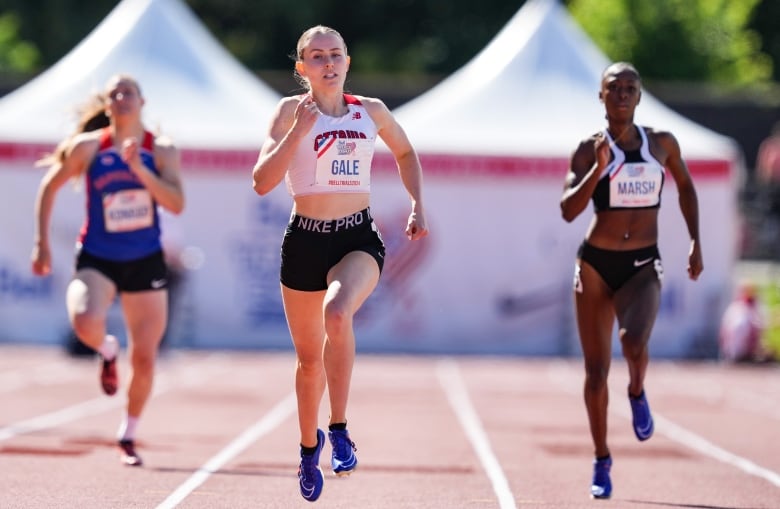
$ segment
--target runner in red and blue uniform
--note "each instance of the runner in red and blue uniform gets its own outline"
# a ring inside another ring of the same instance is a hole
[[[41,182],[36,202],[36,228],[31,270],[42,277],[51,273],[51,253],[49,239],[49,224],[56,194],[67,180],[84,177],[87,191],[87,217],[76,244],[76,270],[67,288],[66,303],[71,326],[81,342],[98,352],[102,359],[101,384],[105,394],[114,395],[118,390],[117,357],[120,346],[115,336],[107,333],[106,317],[113,301],[119,296],[126,325],[131,369],[127,391],[127,406],[117,434],[122,463],[138,467],[143,463],[135,448],[135,436],[140,416],[152,390],[156,355],[168,321],[167,296],[167,268],[163,256],[157,207],[161,206],[176,214],[183,210],[185,201],[180,176],[180,153],[169,139],[151,134],[141,122],[141,112],[144,101],[139,85],[131,76],[117,75],[109,80],[95,107],[86,111],[76,134],[62,142],[54,154],[43,161],[51,166]]]

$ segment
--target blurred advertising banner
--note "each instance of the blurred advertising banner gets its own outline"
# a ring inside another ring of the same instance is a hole
[[[561,218],[558,204],[568,162],[563,159],[423,155],[425,206],[431,234],[421,241],[410,242],[403,234],[410,205],[390,156],[377,153],[372,184],[372,211],[387,248],[386,264],[378,287],[355,318],[358,351],[513,354],[524,355],[579,355],[579,346],[574,319],[572,285],[575,256],[593,212],[587,210],[571,225]],[[168,343],[171,347],[291,349],[278,282],[282,233],[290,215],[291,201],[283,184],[263,198],[251,189],[251,171],[256,151],[219,152],[183,150],[183,162],[187,207],[180,217],[163,216],[164,239],[171,263],[181,276],[174,300]],[[698,192],[705,271],[698,282],[687,278],[688,236],[671,179],[667,179],[660,216],[660,247],[664,269],[661,311],[651,338],[651,352],[658,356],[685,357],[716,355],[718,321],[730,298],[737,239],[736,199],[733,173],[724,161],[690,161]],[[0,216],[0,342],[59,343],[69,330],[65,308],[65,289],[73,270],[73,250],[85,211],[83,190],[65,187],[58,195],[51,223],[54,274],[45,278],[34,277],[30,270],[35,195],[44,169],[35,169],[29,153],[0,151],[0,198],[7,211]],[[119,312],[108,322],[112,333],[124,334]]]

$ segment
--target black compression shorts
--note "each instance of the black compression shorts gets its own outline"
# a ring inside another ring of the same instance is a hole
[[[286,229],[281,249],[281,263],[280,282],[288,288],[304,291],[319,291],[327,289],[327,272],[347,254],[354,251],[363,251],[375,258],[381,274],[384,262],[385,246],[368,208],[342,218],[329,220],[315,220],[297,215],[293,215]]]

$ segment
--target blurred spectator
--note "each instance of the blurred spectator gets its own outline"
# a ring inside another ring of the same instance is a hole
[[[756,176],[760,184],[768,184],[780,186],[780,120],[774,124],[770,134],[760,145],[757,155],[756,164]]]
[[[769,136],[760,144],[756,160],[756,179],[758,186],[759,194],[758,198],[762,201],[767,218],[776,221],[780,220],[780,121],[775,123]]]
[[[765,348],[763,341],[765,322],[755,285],[747,283],[741,286],[737,296],[729,305],[725,311],[721,322],[719,342],[721,359],[730,362],[764,362],[773,360],[771,352]]]

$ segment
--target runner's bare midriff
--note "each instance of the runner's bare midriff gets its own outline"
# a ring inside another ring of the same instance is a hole
[[[595,215],[590,225],[587,235],[588,243],[596,247],[613,250],[630,250],[649,246],[657,243],[658,237],[657,217],[658,213],[658,208],[649,208],[645,209],[629,209],[601,211]]]
[[[370,203],[370,195],[367,193],[329,193],[325,194],[314,194],[294,197],[294,207],[293,212],[298,215],[314,219],[319,219],[323,220],[341,218],[367,208]]]

